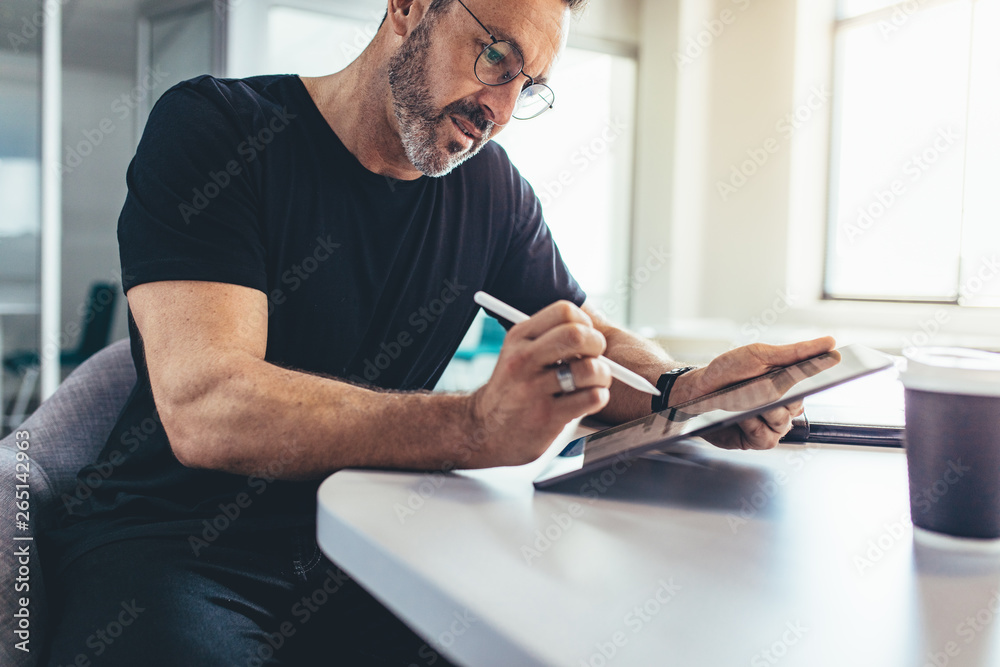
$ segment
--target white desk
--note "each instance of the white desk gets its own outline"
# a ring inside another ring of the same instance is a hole
[[[4,342],[4,320],[6,316],[19,315],[36,315],[40,310],[38,286],[34,284],[2,283],[0,287],[0,361],[6,353]],[[3,399],[3,370],[0,366],[0,430],[2,430],[6,403]]]
[[[1000,665],[1000,643],[995,616],[1000,612],[1000,556],[972,556],[932,550],[912,540],[904,452],[894,449],[785,445],[769,452],[725,452],[702,443],[677,446],[675,458],[638,462],[599,497],[533,491],[530,481],[540,465],[443,475],[342,470],[325,481],[319,491],[318,540],[326,553],[442,653],[462,665],[565,665],[798,666],[944,667]],[[570,438],[565,432],[549,455]],[[416,655],[413,664],[430,664]]]

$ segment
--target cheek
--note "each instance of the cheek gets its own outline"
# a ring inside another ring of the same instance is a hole
[[[468,54],[438,53],[432,47],[431,56],[428,60],[427,83],[429,97],[437,108],[444,108],[457,101],[473,99],[483,87],[476,77],[474,67],[477,54],[470,50]]]

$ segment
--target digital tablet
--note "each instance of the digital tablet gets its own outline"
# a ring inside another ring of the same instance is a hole
[[[645,452],[687,438],[701,435],[759,415],[774,408],[798,401],[809,395],[887,368],[894,364],[891,357],[860,345],[848,345],[839,349],[728,387],[686,403],[575,440],[567,445],[534,481],[535,488],[545,488],[551,485],[609,467],[619,461],[631,459]]]

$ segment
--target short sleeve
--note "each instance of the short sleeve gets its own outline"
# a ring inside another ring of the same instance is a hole
[[[229,283],[267,291],[267,276],[257,192],[259,162],[247,143],[250,132],[230,91],[218,80],[205,77],[175,86],[161,97],[152,111],[127,176],[128,194],[117,225],[124,291],[138,284],[169,280],[197,280]]]
[[[513,233],[499,272],[489,289],[490,294],[530,315],[559,300],[568,300],[581,307],[587,296],[563,260],[549,228],[544,220],[539,200],[529,183],[510,164],[515,215]]]

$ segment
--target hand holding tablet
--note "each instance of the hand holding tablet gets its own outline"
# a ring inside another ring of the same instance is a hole
[[[724,388],[715,392],[634,421],[586,436],[570,443],[549,465],[535,481],[536,488],[544,488],[561,481],[600,471],[622,459],[633,458],[643,453],[689,437],[705,435],[736,425],[787,405],[796,403],[809,395],[892,366],[891,357],[859,345],[849,345],[844,347]]]

